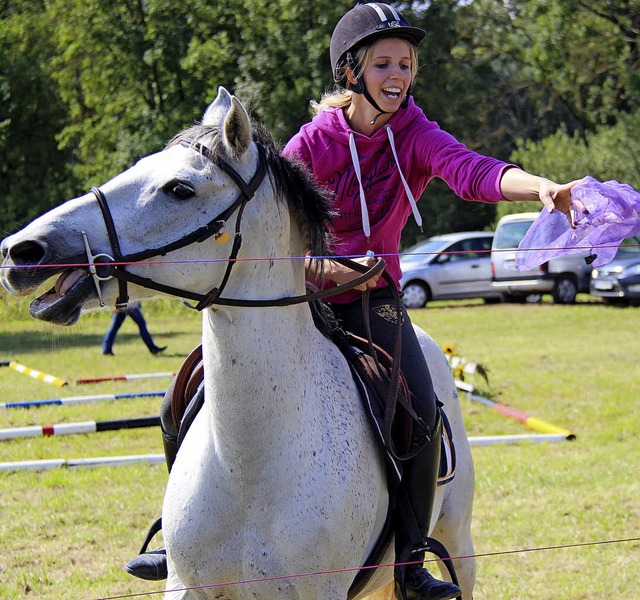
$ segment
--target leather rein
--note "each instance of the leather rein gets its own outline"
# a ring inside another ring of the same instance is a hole
[[[385,261],[379,257],[371,267],[366,267],[352,260],[337,256],[330,258],[362,274],[348,283],[315,292],[266,300],[226,298],[221,295],[228,281],[242,244],[241,223],[244,209],[263,181],[267,171],[263,154],[258,146],[259,158],[256,173],[248,182],[227,162],[199,142],[184,140],[180,144],[196,151],[213,163],[232,179],[240,191],[235,201],[205,225],[179,239],[159,247],[125,255],[122,254],[116,227],[105,195],[99,187],[90,188],[102,212],[113,255],[104,253],[92,255],[86,235],[83,231],[90,270],[94,280],[100,301],[103,306],[100,282],[113,278],[117,279],[119,291],[116,303],[118,309],[125,308],[128,302],[127,282],[198,303],[194,306],[185,302],[190,307],[200,311],[215,304],[240,307],[279,307],[314,301],[351,290],[379,274],[384,276]],[[127,264],[145,261],[214,237],[224,231],[227,221],[237,212],[233,244],[221,283],[205,294],[198,293],[157,282],[151,279],[137,275],[126,270]],[[97,275],[96,264],[102,269],[109,268],[108,276]]]

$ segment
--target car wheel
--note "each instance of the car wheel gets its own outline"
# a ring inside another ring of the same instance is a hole
[[[554,302],[558,304],[574,304],[575,302],[578,290],[577,288],[577,284],[573,278],[565,275],[558,278],[554,286],[552,294]]]
[[[417,281],[411,281],[403,289],[403,302],[407,308],[423,308],[430,299],[431,295],[429,290],[425,283]]]

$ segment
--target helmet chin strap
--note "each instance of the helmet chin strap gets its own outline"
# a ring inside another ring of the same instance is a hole
[[[384,114],[392,114],[387,111],[382,110],[371,96],[368,91],[364,82],[362,82],[363,94],[367,100],[378,112],[370,122],[371,125],[375,125],[376,121]],[[407,107],[410,95],[411,87],[410,86],[399,108],[405,109]]]
[[[365,84],[364,85],[364,81],[362,85],[364,89],[363,94],[367,100],[378,112],[370,122],[370,125],[375,125],[376,121],[384,114],[390,114],[390,113],[381,109],[372,97],[368,91]]]

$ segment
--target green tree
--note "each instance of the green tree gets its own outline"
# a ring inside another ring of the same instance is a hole
[[[4,234],[51,206],[113,176],[144,155],[161,148],[173,134],[197,120],[222,84],[251,105],[253,114],[283,143],[310,117],[308,104],[332,84],[328,51],[331,32],[339,17],[355,3],[351,0],[123,0],[8,0],[0,5],[0,172],[5,192],[0,227]],[[395,5],[428,33],[420,52],[421,68],[413,93],[426,114],[474,150],[507,160],[517,148],[516,159],[532,167],[547,167],[533,157],[540,149],[533,143],[564,130],[548,142],[549,148],[566,146],[566,161],[579,171],[579,142],[589,148],[595,143],[590,133],[618,135],[626,117],[636,109],[639,89],[637,38],[640,0],[432,0],[428,2],[405,0]],[[462,203],[440,182],[433,183],[420,203],[426,231],[407,228],[405,244],[431,233],[488,227],[494,219],[495,206]]]
[[[271,130],[275,138],[284,144],[310,117],[309,101],[319,98],[323,91],[333,84],[329,55],[330,36],[337,21],[355,3],[351,0],[245,0],[245,21],[243,31],[244,46],[238,65],[238,73],[236,79],[236,91],[240,97],[252,101],[254,116]]]
[[[198,88],[181,66],[181,60],[186,52],[191,35],[184,12],[176,3],[160,0],[132,2],[121,0],[106,3],[95,0],[52,0],[48,5],[48,15],[55,27],[52,33],[57,51],[51,61],[51,69],[70,114],[69,121],[60,134],[60,147],[74,151],[75,170],[81,186],[85,188],[119,172],[143,155],[161,148],[167,138],[189,122],[198,111],[199,105],[193,102],[188,106],[188,95]]]
[[[59,151],[56,136],[68,117],[66,107],[57,93],[56,85],[40,61],[40,57],[51,53],[43,4],[36,1],[5,2],[0,13],[1,24],[0,31],[0,182],[3,192],[3,209],[0,214],[0,237],[8,234],[68,196],[72,187],[73,176],[70,167],[70,154]]]

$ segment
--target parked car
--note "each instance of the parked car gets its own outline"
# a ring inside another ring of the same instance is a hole
[[[640,304],[640,235],[623,240],[613,260],[606,265],[593,269],[592,273],[590,290],[593,295],[601,297],[609,303],[615,303],[628,302],[634,304]]]
[[[418,243],[401,254],[400,262],[403,273],[400,283],[401,288],[404,294],[403,301],[408,308],[422,308],[431,300],[482,298],[489,300],[500,300],[501,294],[492,289],[490,273],[490,254],[493,232],[462,232],[435,236]]]
[[[538,299],[544,294],[551,294],[555,303],[562,304],[574,304],[578,292],[588,292],[592,269],[585,260],[589,252],[555,258],[534,269],[518,272],[515,267],[516,250],[520,242],[530,227],[537,218],[540,213],[519,213],[502,217],[499,221],[494,236],[491,255],[492,284],[495,291],[503,293],[507,301],[525,301],[533,297]]]

